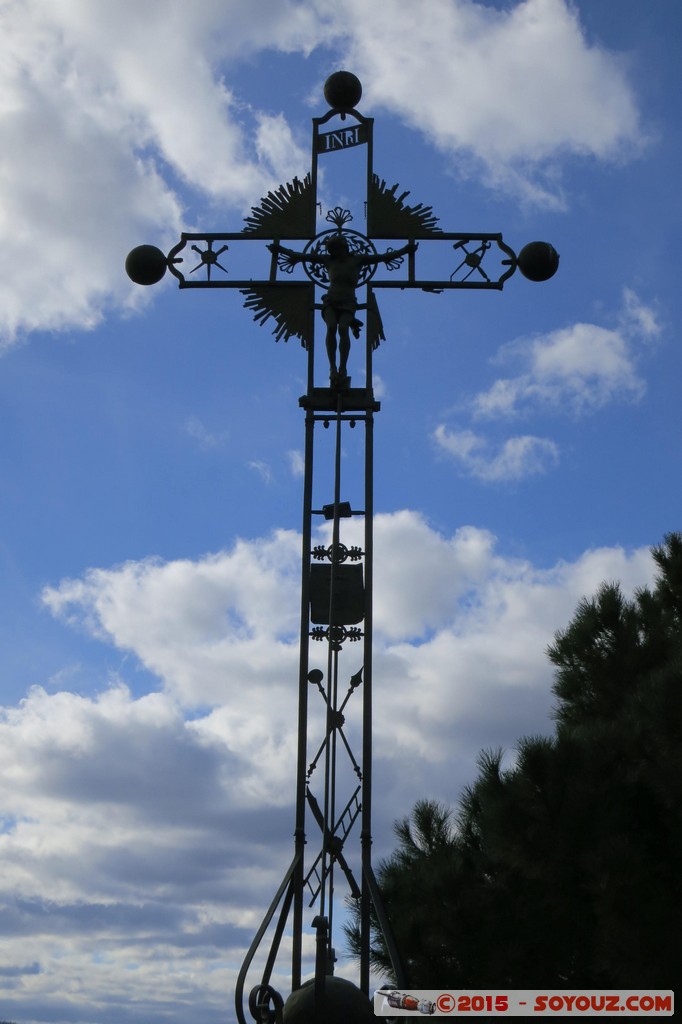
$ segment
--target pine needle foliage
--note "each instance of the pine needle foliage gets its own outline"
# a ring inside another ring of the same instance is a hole
[[[524,737],[518,742],[513,767],[502,769],[502,750],[485,751],[479,756],[477,778],[461,793],[456,812],[430,800],[420,800],[409,815],[394,825],[398,846],[376,873],[412,988],[680,988],[682,980],[682,875],[680,857],[682,846],[682,533],[671,533],[651,552],[658,571],[653,588],[641,588],[628,600],[616,582],[603,583],[594,597],[581,600],[568,627],[557,633],[547,653],[555,669],[555,734],[550,737]],[[376,920],[372,948],[373,966],[391,980],[390,960]],[[357,916],[346,929],[352,956],[359,951]]]

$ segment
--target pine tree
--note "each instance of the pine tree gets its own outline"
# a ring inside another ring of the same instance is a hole
[[[378,879],[406,966],[412,987],[507,988],[678,988],[682,975],[681,879],[682,819],[682,534],[670,534],[652,553],[659,571],[653,590],[642,588],[628,601],[616,583],[604,583],[594,598],[581,601],[568,628],[557,633],[547,653],[555,668],[556,729],[553,737],[524,737],[518,744],[514,767],[503,771],[501,751],[487,751],[479,757],[477,780],[461,794],[457,815],[430,801],[419,801],[410,817],[396,823],[397,851],[378,868]],[[373,947],[374,964],[390,975],[389,960],[378,930]],[[351,949],[357,950],[357,928],[348,931]]]

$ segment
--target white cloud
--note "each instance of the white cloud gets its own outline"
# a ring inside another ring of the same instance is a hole
[[[640,398],[646,385],[637,375],[625,338],[618,332],[592,324],[578,323],[522,343],[517,343],[506,351],[508,356],[517,355],[529,365],[529,371],[516,377],[497,380],[488,391],[478,394],[473,401],[474,414],[480,417],[512,416],[531,407],[548,405],[556,409],[570,409],[577,413],[592,411],[603,406],[616,398]]]
[[[105,1019],[140,1021],[160,1016],[173,1004],[180,1010],[191,999],[203,1007],[202,1020],[218,1020],[218,1011],[235,979],[235,966],[252,936],[254,907],[266,906],[280,879],[280,857],[286,858],[291,811],[267,806],[267,794],[261,792],[256,812],[242,783],[242,766],[225,736],[209,733],[204,724],[185,721],[171,698],[157,692],[134,700],[126,688],[117,683],[93,700],[65,692],[49,695],[36,686],[19,706],[0,713],[0,803],[4,819],[0,833],[2,932],[13,937],[4,962],[17,968],[17,984],[3,980],[3,1010],[10,1016],[44,1020],[48,1003],[54,1016],[66,1009],[70,1020]]]
[[[255,460],[253,461],[249,461],[248,466],[255,471],[264,483],[269,484],[272,480],[272,471],[270,466],[267,462],[260,460]]]
[[[309,158],[295,144],[282,117],[255,119],[235,98],[217,72],[216,63],[257,47],[307,47],[317,20],[298,5],[268,3],[268,11],[206,3],[198,11],[181,2],[106,0],[96,6],[81,0],[52,4],[32,0],[4,4],[0,10],[0,92],[5,110],[0,122],[0,148],[6,156],[0,167],[0,204],[8,213],[0,222],[0,242],[12,255],[13,272],[3,274],[0,284],[0,338],[6,346],[30,330],[96,326],[107,309],[146,302],[143,291],[133,289],[122,270],[125,254],[142,240],[170,248],[181,230],[182,209],[170,171],[185,183],[242,211],[291,172],[292,166],[305,169]]]
[[[503,363],[515,360],[522,364],[523,371],[515,376],[498,378],[488,389],[475,395],[469,403],[474,420],[511,419],[540,410],[582,415],[595,412],[613,401],[638,401],[644,394],[647,386],[637,370],[642,346],[650,347],[660,335],[661,328],[654,309],[644,304],[631,289],[623,289],[623,306],[616,318],[618,326],[614,328],[579,322],[533,338],[514,341],[502,347],[492,362]],[[454,430],[441,423],[433,433],[434,442],[467,473],[485,482],[514,481],[546,472],[557,464],[560,450],[553,440],[528,434],[509,437],[496,449],[489,439],[470,429]]]
[[[293,476],[301,479],[304,475],[305,466],[303,453],[298,450],[291,450],[287,452],[290,469]]]
[[[387,398],[387,386],[385,381],[378,373],[373,373],[372,385],[375,396],[378,399]]]
[[[643,343],[653,343],[662,334],[662,328],[655,310],[650,306],[646,306],[631,288],[625,288],[623,292],[624,303],[621,318],[623,329],[627,335],[639,340]]]
[[[454,431],[441,424],[434,430],[433,437],[439,448],[458,463],[468,474],[486,482],[518,481],[527,477],[544,473],[555,466],[559,457],[559,447],[551,440],[530,435],[514,436],[504,441],[495,453],[491,452],[491,445],[488,440],[470,430]]]
[[[446,537],[433,530],[425,520],[408,511],[402,511],[392,515],[377,517],[375,555],[380,573],[374,618],[375,629],[383,636],[392,639],[419,637],[438,629],[453,619],[460,601],[480,584],[491,568],[494,537],[486,531],[468,527],[461,528],[451,537]]]
[[[209,556],[199,562],[181,560],[165,563],[153,559],[128,563],[114,570],[91,569],[82,579],[67,580],[44,591],[43,600],[55,615],[107,638],[123,649],[134,651],[148,669],[164,680],[175,696],[187,705],[220,705],[232,691],[269,692],[273,681],[273,657],[286,667],[295,664],[294,641],[298,634],[298,576],[300,569],[300,542],[296,532],[277,530],[270,538],[254,542],[238,541],[230,552]]]
[[[291,128],[282,114],[273,116],[260,112],[256,112],[257,127],[255,143],[259,161],[281,180],[291,181],[296,176],[301,177],[307,166],[307,157],[295,141]]]
[[[362,78],[368,103],[394,111],[414,129],[421,130],[457,162],[468,157],[477,173],[483,172],[489,184],[520,194],[522,198],[552,206],[562,205],[557,158],[569,153],[606,159],[616,158],[640,144],[643,134],[636,103],[618,59],[602,48],[587,42],[575,11],[563,0],[525,0],[500,10],[484,4],[447,0],[422,0],[406,5],[398,3],[365,4],[362,0],[349,0],[337,9],[337,23],[347,19],[354,26],[348,46],[348,63]]]
[[[179,0],[102,0],[95,5],[85,0],[14,0],[0,6],[0,149],[7,155],[0,168],[0,243],[13,256],[0,285],[0,337],[6,346],[33,329],[93,328],[111,308],[135,308],[149,299],[145,292],[131,288],[122,270],[122,255],[142,240],[170,248],[184,224],[178,183],[243,213],[273,186],[307,170],[309,158],[280,111],[253,109],[233,86],[237,61],[273,49],[307,55],[318,46],[332,44],[362,78],[368,105],[389,108],[451,156],[455,167],[484,176],[489,184],[550,205],[562,203],[557,166],[567,153],[610,159],[636,144],[641,134],[636,104],[617,58],[586,42],[575,14],[564,0],[526,0],[504,11],[461,0],[422,0],[416,5],[341,0],[337,5],[266,0],[254,5],[207,1],[198,7]]]
[[[186,421],[184,427],[187,434],[197,442],[200,448],[208,451],[222,446],[229,440],[229,434],[226,430],[215,434],[207,428],[199,417],[195,416],[191,416]]]
[[[652,564],[648,549],[627,553],[617,547],[587,551],[573,563],[563,562],[542,570],[525,560],[496,556],[491,543],[479,582],[458,601],[456,612],[449,622],[421,643],[393,643],[383,648],[378,660],[391,682],[391,693],[377,698],[377,715],[389,714],[394,728],[378,732],[377,757],[390,759],[398,773],[400,759],[412,753],[436,766],[452,765],[455,751],[471,764],[480,748],[500,746],[510,750],[521,735],[550,732],[552,670],[544,653],[556,630],[568,623],[581,596],[592,595],[603,580],[620,580],[626,593],[651,580]],[[449,801],[449,785],[441,783],[437,795]],[[478,741],[481,731],[488,732],[486,741]],[[409,786],[406,777],[399,782]]]
[[[648,550],[599,549],[546,569],[498,554],[492,534],[469,525],[448,536],[434,529],[420,516],[408,511],[376,516],[374,616],[377,771],[401,807],[434,787],[452,802],[470,775],[477,751],[485,745],[512,746],[521,733],[549,730],[551,669],[544,652],[556,629],[566,625],[581,597],[593,593],[604,579],[620,579],[627,594],[652,578],[652,561]],[[280,532],[269,538],[238,542],[232,551],[191,561],[130,563],[112,570],[92,570],[81,580],[67,580],[43,593],[45,603],[55,615],[133,654],[158,677],[163,692],[140,704],[118,691],[96,703],[68,694],[33,696],[22,711],[10,713],[10,722],[30,721],[35,745],[26,749],[27,764],[38,764],[36,749],[78,757],[98,744],[93,716],[130,720],[169,731],[169,741],[193,744],[225,764],[235,786],[230,805],[239,808],[249,801],[285,807],[290,800],[294,760],[300,539],[294,532]],[[446,790],[428,766],[447,763],[454,737],[462,762]],[[342,658],[341,677],[358,672],[362,656],[351,646]],[[362,544],[362,525],[352,519],[343,530],[345,544]],[[20,758],[6,779],[9,786],[33,772]],[[387,835],[396,810],[387,793],[382,812]],[[103,792],[107,771],[120,771],[105,758],[96,776]],[[321,708],[312,700],[311,736],[320,725]],[[184,727],[178,708],[203,710]],[[68,718],[70,724],[52,734],[48,706],[55,721]],[[324,665],[324,652],[315,646],[312,665]],[[327,525],[316,540],[327,541]],[[140,789],[139,800],[153,799]],[[347,728],[357,728],[352,713]]]
[[[509,417],[540,407],[571,411],[576,414],[592,412],[615,400],[636,401],[643,396],[647,386],[637,370],[639,344],[648,344],[660,335],[660,328],[654,311],[643,304],[631,290],[625,288],[623,309],[619,315],[618,330],[590,323],[577,323],[531,339],[518,341],[505,346],[498,355],[497,362],[519,359],[525,366],[524,372],[514,377],[497,379],[489,389],[476,395],[472,401],[473,414],[480,418]]]
[[[217,729],[241,758],[260,758],[266,753],[253,742],[267,723],[280,722],[293,726],[291,680],[297,677],[298,598],[301,538],[293,531],[279,531],[268,538],[238,542],[231,551],[193,561],[130,563],[111,570],[92,570],[79,580],[67,580],[44,591],[43,600],[55,615],[137,655],[146,668],[155,673],[168,693],[186,707],[213,707],[202,728]],[[454,643],[461,652],[495,634],[495,670],[502,686],[506,650],[516,650],[520,666],[527,657],[528,683],[532,688],[553,630],[565,624],[579,598],[595,590],[604,578],[623,580],[626,590],[650,577],[652,563],[647,550],[628,554],[617,548],[588,552],[574,563],[561,563],[549,570],[536,570],[530,563],[501,556],[495,553],[495,538],[487,531],[467,526],[448,536],[434,529],[420,516],[408,510],[376,517],[374,617],[378,657],[402,660],[398,676],[419,672],[416,652],[446,650]],[[352,519],[344,528],[344,544],[362,544],[362,524]],[[477,693],[486,674],[467,661],[471,679],[461,685]],[[440,663],[442,693],[449,692],[449,654]],[[415,691],[407,683],[401,699],[416,700]],[[329,526],[325,524],[314,543],[328,539]],[[510,675],[521,681],[525,670],[521,666]],[[397,695],[401,688],[396,676],[390,691]],[[547,664],[540,674],[545,685],[549,677]]]
[[[299,535],[281,532],[196,561],[146,561],[95,571],[45,590],[44,601],[54,614],[131,653],[159,677],[160,691],[135,698],[119,678],[94,697],[34,688],[20,704],[0,712],[0,895],[3,929],[13,937],[2,1008],[13,1019],[46,1019],[46,1005],[76,1020],[108,1019],[132,1024],[185,1017],[188,1005],[210,1024],[224,1018],[226,993],[234,987],[235,971],[290,860],[296,716]],[[551,670],[544,652],[556,629],[566,626],[581,596],[592,594],[604,579],[619,579],[626,593],[651,581],[654,565],[647,549],[601,548],[547,568],[501,554],[491,533],[470,525],[447,535],[408,510],[376,517],[374,703],[375,857],[389,851],[392,821],[423,795],[455,802],[462,786],[473,779],[476,755],[483,746],[511,747],[522,734],[551,731]],[[357,671],[362,657],[351,644],[341,655],[341,679]],[[351,519],[344,543],[360,542],[361,524]],[[312,689],[311,729],[320,727],[320,702]],[[350,737],[356,720],[352,699],[346,710]],[[249,670],[242,673],[244,644],[249,646]]]

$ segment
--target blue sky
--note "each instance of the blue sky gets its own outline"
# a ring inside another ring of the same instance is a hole
[[[552,731],[548,641],[603,579],[619,579],[627,593],[653,579],[649,547],[678,526],[681,495],[678,240],[680,225],[679,4],[674,0],[526,0],[522,2],[257,0],[253,3],[107,0],[7,0],[0,8],[0,233],[0,427],[4,441],[0,493],[0,635],[2,639],[0,778],[0,1017],[21,1022],[76,1022],[231,1021],[234,974],[291,856],[303,425],[297,397],[305,391],[305,355],[295,339],[285,345],[254,323],[236,291],[180,292],[171,278],[152,289],[135,288],[122,270],[125,254],[142,241],[170,249],[182,230],[235,231],[265,191],[309,169],[310,119],[326,111],[321,88],[329,73],[345,66],[363,81],[362,113],[375,117],[375,170],[433,208],[445,231],[499,231],[516,252],[530,239],[549,239],[562,255],[559,274],[544,285],[514,275],[502,292],[378,293],[387,341],[376,352],[376,591],[375,703],[384,728],[376,730],[375,859],[391,852],[391,824],[424,795],[454,804],[483,747],[513,748],[520,735]],[[328,205],[353,205],[359,231],[362,200],[329,168],[321,186]],[[360,452],[356,441],[343,454],[350,478]]]

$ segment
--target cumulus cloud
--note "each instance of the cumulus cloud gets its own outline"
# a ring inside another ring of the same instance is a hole
[[[616,57],[586,40],[576,11],[564,0],[527,0],[501,9],[462,0],[420,0],[407,6],[392,2],[368,6],[360,0],[346,0],[337,13],[338,20],[349,18],[356,27],[348,44],[349,63],[364,81],[368,102],[396,113],[414,129],[421,130],[458,163],[469,160],[477,174],[483,172],[489,184],[515,193],[524,199],[558,208],[564,203],[557,179],[558,157],[571,154],[612,160],[641,145],[643,132],[635,98]]]
[[[233,549],[195,561],[143,561],[108,570],[91,570],[82,579],[66,580],[44,591],[43,600],[54,615],[134,654],[157,676],[165,691],[186,708],[213,708],[202,728],[230,736],[231,750],[246,759],[274,721],[291,723],[291,680],[297,677],[299,537],[294,531],[279,531],[268,538],[238,542]],[[490,630],[498,637],[494,646],[495,679],[526,680],[530,687],[549,682],[547,667],[537,675],[553,630],[565,624],[579,598],[595,590],[604,578],[623,580],[626,590],[647,579],[652,571],[648,550],[628,554],[617,548],[588,552],[576,562],[538,571],[530,563],[498,555],[494,536],[471,525],[445,536],[412,511],[376,516],[374,618],[378,657],[391,660],[391,697],[402,692],[398,680],[418,672],[417,652],[470,648],[475,635],[483,646]],[[477,669],[471,659],[463,689],[479,695],[481,722],[485,719],[486,700],[479,691],[488,670]],[[362,544],[362,525],[351,519],[343,533],[345,544]],[[451,652],[440,661],[442,695],[449,692]],[[507,650],[517,651],[518,665],[508,677],[504,665]],[[405,684],[403,700],[423,701],[425,693]],[[315,541],[328,542],[328,526],[323,527]]]
[[[299,149],[281,115],[254,117],[224,83],[217,64],[258,47],[305,48],[320,37],[316,18],[299,4],[284,3],[241,9],[208,2],[197,12],[184,3],[151,1],[142,5],[127,0],[106,1],[94,7],[83,0],[69,0],[57,5],[31,0],[4,4],[0,12],[0,88],[3,110],[0,120],[0,149],[11,156],[0,165],[0,191],[6,216],[0,219],[0,241],[11,253],[15,273],[4,274],[0,283],[0,334],[6,346],[29,330],[95,326],[109,309],[145,302],[139,289],[134,293],[123,271],[122,255],[143,239],[170,248],[184,225],[178,181],[243,211],[281,179],[307,166],[308,156]]]
[[[468,474],[484,482],[504,482],[517,481],[546,472],[557,464],[559,457],[559,447],[551,440],[530,435],[514,436],[504,441],[496,451],[488,440],[468,429],[458,431],[449,429],[445,424],[438,424],[432,436],[438,448],[449,456]]]
[[[278,530],[269,538],[254,542],[238,541],[230,552],[209,556],[198,562],[181,560],[165,563],[154,559],[127,563],[113,570],[93,569],[80,579],[67,580],[44,591],[43,602],[56,615],[137,654],[147,669],[164,679],[171,691],[186,705],[221,704],[232,692],[266,690],[272,682],[272,654],[287,668],[295,663],[294,642],[298,635],[300,540],[294,531]],[[194,660],[201,654],[201,666]]]
[[[466,742],[472,762],[478,747],[497,742],[510,745],[523,729],[548,727],[550,669],[543,653],[555,630],[566,624],[580,598],[595,591],[602,579],[621,579],[627,592],[650,579],[653,566],[647,549],[628,553],[618,548],[589,551],[575,561],[544,569],[498,554],[494,535],[472,526],[444,535],[412,511],[376,516],[374,608],[377,700],[393,723],[382,746],[385,756],[410,758],[428,748],[430,759],[447,760],[447,735],[465,719],[478,723]],[[235,759],[231,769],[251,795],[269,793],[270,802],[285,804],[288,784],[281,779],[283,759],[293,764],[294,695],[297,666],[299,535],[281,530],[268,538],[238,542],[232,550],[193,561],[143,561],[108,570],[92,570],[81,579],[67,580],[45,590],[42,599],[55,616],[133,654],[158,678],[164,692],[135,714],[157,714],[166,728],[180,729],[175,707],[204,710],[191,724],[192,743],[204,743]],[[84,742],[75,700],[71,726],[59,742],[77,752]],[[423,732],[411,729],[416,717],[443,735],[442,745],[428,743]],[[362,544],[362,525],[352,519],[344,532],[345,544]],[[316,537],[322,543],[329,541],[326,525]],[[360,668],[356,657],[348,669],[348,677]]]
[[[639,400],[645,392],[645,382],[638,373],[637,366],[641,345],[650,343],[661,333],[654,309],[643,304],[631,289],[626,289],[617,329],[590,323],[577,323],[531,339],[513,342],[502,349],[495,361],[519,360],[524,366],[523,372],[514,377],[500,378],[487,390],[476,395],[472,401],[473,414],[478,418],[511,417],[539,407],[549,407],[555,410],[569,410],[576,414],[592,412],[615,400]]]
[[[568,408],[578,413],[595,410],[617,397],[640,398],[644,391],[644,383],[637,374],[624,337],[618,332],[592,324],[579,323],[513,346],[513,353],[529,364],[529,371],[516,377],[497,380],[488,391],[478,394],[473,401],[474,414],[480,417],[511,416],[532,406],[546,404],[558,409]],[[506,355],[511,356],[511,348]]]
[[[586,41],[576,14],[565,0],[525,0],[504,11],[463,0],[424,0],[409,5],[342,0],[337,4],[266,0],[255,6],[205,1],[198,9],[179,0],[103,0],[95,6],[85,0],[48,3],[43,0],[9,0],[0,8],[0,149],[11,156],[0,166],[1,242],[12,254],[11,268],[0,281],[0,336],[5,346],[34,329],[92,328],[111,309],[133,308],[148,300],[131,288],[122,270],[121,255],[142,239],[170,249],[184,224],[187,196],[214,199],[242,214],[273,186],[307,170],[309,158],[281,111],[256,109],[234,87],[238,62],[271,49],[308,55],[318,46],[332,44],[362,79],[368,104],[392,111],[451,157],[453,166],[524,198],[555,206],[562,203],[557,168],[567,153],[610,159],[636,146],[642,134],[635,100],[617,58]]]
[[[547,569],[538,569],[526,560],[499,557],[491,544],[485,570],[478,584],[459,601],[456,616],[432,635],[416,643],[397,642],[383,647],[378,659],[391,681],[390,714],[394,729],[378,733],[377,756],[394,764],[394,770],[400,772],[399,760],[405,757],[418,776],[424,777],[415,759],[422,758],[433,765],[431,792],[449,801],[449,784],[436,784],[439,766],[453,765],[459,755],[465,763],[475,757],[474,748],[501,746],[509,752],[520,735],[547,733],[552,706],[550,690],[552,675],[544,652],[557,627],[568,622],[581,595],[592,594],[603,579],[620,579],[626,592],[651,578],[652,566],[648,550],[627,553],[618,548],[589,550],[573,563],[561,562]],[[390,704],[386,695],[378,696],[378,716]],[[482,743],[471,739],[486,730],[488,738]]]
[[[35,687],[19,705],[0,712],[0,931],[13,939],[5,962],[3,1008],[13,1019],[115,1019],[128,1024],[185,1018],[189,1006],[210,1024],[224,1018],[226,994],[233,989],[238,965],[291,858],[295,756],[299,535],[279,532],[194,561],[146,561],[93,571],[45,589],[43,602],[60,619],[135,657],[158,678],[158,691],[136,696],[120,677],[90,696]],[[543,653],[555,630],[567,624],[578,601],[606,579],[620,580],[626,593],[651,580],[654,568],[648,549],[600,548],[546,568],[502,554],[493,535],[472,525],[446,534],[410,510],[376,517],[374,700],[375,855],[382,856],[390,849],[392,820],[425,795],[455,803],[462,786],[472,780],[476,754],[484,746],[512,747],[521,734],[551,731],[551,667]],[[316,750],[323,703],[312,689],[310,758]],[[361,656],[351,644],[341,657],[341,679],[359,671]],[[353,697],[346,710],[350,741],[358,739]],[[351,519],[344,543],[361,542],[361,524]],[[314,540],[327,541],[326,526]]]
[[[496,364],[517,361],[523,370],[515,376],[497,378],[489,388],[478,393],[467,403],[474,420],[513,419],[540,411],[576,415],[593,413],[615,401],[639,401],[647,389],[639,370],[642,353],[660,338],[661,328],[655,309],[641,301],[633,290],[625,288],[621,311],[614,317],[616,327],[579,322],[533,338],[518,340],[504,345],[492,361]],[[560,453],[554,440],[529,434],[511,436],[496,446],[490,439],[471,429],[453,429],[441,422],[432,434],[436,446],[468,474],[484,482],[516,481],[547,472],[558,464]]]
[[[50,695],[37,686],[18,707],[0,713],[0,800],[4,814],[0,837],[2,934],[11,938],[3,996],[3,1012],[15,1018],[84,1020],[93,1018],[140,1021],[158,1018],[173,1004],[179,1014],[191,999],[206,1009],[201,1019],[215,1020],[235,977],[234,964],[252,937],[254,906],[264,906],[280,880],[279,855],[285,857],[291,814],[270,806],[262,793],[257,812],[241,787],[240,759],[216,733],[183,718],[173,700],[158,692],[134,700],[125,686],[117,682],[94,699],[63,692]]]

